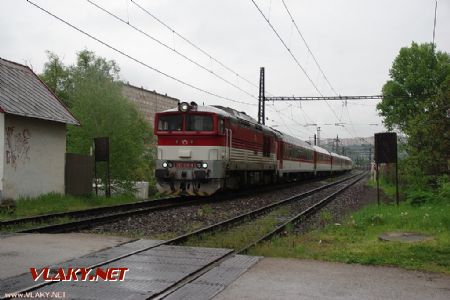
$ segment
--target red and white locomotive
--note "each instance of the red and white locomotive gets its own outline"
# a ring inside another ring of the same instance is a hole
[[[352,169],[352,162],[350,158],[333,153],[316,146],[312,146],[305,142],[258,123],[246,114],[227,107],[217,106],[198,106],[193,102],[189,103],[181,102],[178,107],[156,114],[154,128],[158,141],[155,174],[158,190],[165,194],[210,195],[220,190],[227,189],[238,189],[245,186],[257,184],[267,184],[279,181],[300,179],[326,173],[344,172]]]

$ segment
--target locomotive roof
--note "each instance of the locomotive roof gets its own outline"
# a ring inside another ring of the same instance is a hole
[[[195,111],[202,112],[206,112],[213,113],[224,116],[225,117],[232,117],[232,115],[225,111],[214,106],[197,106],[197,110]],[[164,112],[179,112],[178,107],[177,107],[163,111]]]

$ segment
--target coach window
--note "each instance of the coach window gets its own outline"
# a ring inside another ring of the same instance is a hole
[[[183,126],[183,119],[182,115],[160,115],[158,119],[158,131],[181,131]]]
[[[187,115],[186,118],[186,131],[213,131],[213,117],[209,115]]]

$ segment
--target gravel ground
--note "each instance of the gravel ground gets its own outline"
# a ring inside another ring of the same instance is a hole
[[[367,179],[363,179],[339,195],[317,213],[306,219],[298,223],[295,228],[295,232],[300,233],[305,233],[310,230],[320,228],[330,223],[341,223],[349,214],[370,203],[376,202],[376,189],[366,186]],[[325,221],[323,216],[326,214],[327,216]],[[384,197],[382,199],[384,202]]]
[[[170,209],[161,211],[152,212],[131,217],[111,223],[98,226],[88,231],[95,233],[108,233],[151,238],[168,238],[187,233],[192,231],[239,215],[278,201],[323,185],[326,182],[314,182],[316,183],[299,184],[299,186],[278,190],[274,192],[263,193],[251,196],[241,197],[226,201],[210,204],[195,205]],[[338,179],[344,178],[340,176]]]

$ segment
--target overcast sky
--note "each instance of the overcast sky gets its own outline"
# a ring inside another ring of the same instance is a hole
[[[144,63],[180,80],[223,97],[253,105],[232,102],[206,94],[168,78],[104,46],[36,8],[24,0],[0,0],[0,57],[32,66],[36,73],[41,72],[46,59],[46,49],[55,52],[67,64],[73,63],[78,51],[88,49],[105,58],[114,60],[121,66],[121,78],[133,85],[173,96],[183,101],[195,101],[201,104],[218,104],[235,108],[256,118],[260,66],[266,67],[266,90],[275,96],[319,96],[317,92],[268,25],[251,0],[177,0],[152,1],[136,0],[91,0],[209,70],[204,70],[97,8],[85,0],[31,0],[35,3],[90,34]],[[331,84],[339,95],[367,95],[380,94],[382,86],[389,77],[389,69],[400,48],[415,42],[432,42],[435,0],[284,0],[300,30]],[[370,136],[384,130],[375,108],[377,100],[349,101],[345,107],[341,101],[317,102],[277,102],[266,107],[267,124],[287,133],[308,140],[314,133],[317,127],[304,125],[313,123],[322,128],[322,137],[343,137]],[[323,95],[334,95],[294,27],[281,0],[256,0],[257,4],[268,18],[316,86]],[[436,42],[438,49],[450,52],[450,0],[438,0]],[[135,2],[238,74],[230,72],[210,58],[188,44],[135,5]],[[210,70],[225,80],[211,75]],[[345,127],[333,125],[340,122]]]

